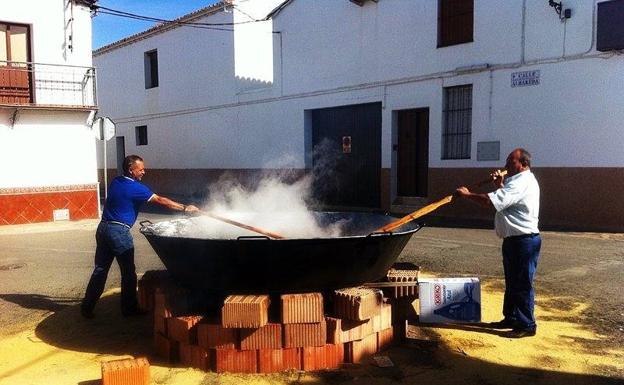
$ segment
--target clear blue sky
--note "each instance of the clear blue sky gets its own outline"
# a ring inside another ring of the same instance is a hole
[[[173,19],[217,2],[214,0],[99,0],[97,4],[101,6],[117,10],[141,15],[165,19]],[[103,14],[98,14],[93,20],[93,39],[92,48],[96,49],[103,46],[139,32],[146,30],[155,25],[154,23],[124,18]]]

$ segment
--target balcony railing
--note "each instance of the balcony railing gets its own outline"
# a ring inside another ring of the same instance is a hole
[[[61,107],[82,107],[93,108],[97,105],[96,92],[96,76],[94,67],[75,66],[24,62],[14,62],[0,61],[0,105],[56,106]]]

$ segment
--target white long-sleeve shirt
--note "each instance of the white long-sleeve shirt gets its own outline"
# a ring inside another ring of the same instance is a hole
[[[487,194],[496,210],[495,219],[495,227],[496,233],[500,238],[535,233],[539,233],[538,224],[540,189],[537,181],[530,169],[505,179],[503,187],[497,190]]]

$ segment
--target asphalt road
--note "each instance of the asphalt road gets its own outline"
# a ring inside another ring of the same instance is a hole
[[[76,222],[0,227],[0,331],[0,335],[12,334],[35,324],[52,312],[79,303],[93,266],[95,221]],[[543,245],[536,278],[537,298],[538,304],[542,293],[557,298],[546,305],[561,308],[580,302],[589,304],[584,319],[579,321],[602,334],[611,336],[608,343],[620,347],[624,340],[624,234],[542,232]],[[499,241],[492,230],[425,227],[413,236],[401,255],[399,260],[414,262],[426,272],[443,276],[476,276],[502,287],[502,266]],[[137,272],[165,268],[136,226],[133,230],[135,242]],[[106,288],[119,287],[120,280],[118,266],[112,266]],[[142,213],[139,220],[148,218],[155,221],[166,216]]]

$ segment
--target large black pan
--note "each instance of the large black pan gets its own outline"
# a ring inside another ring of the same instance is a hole
[[[332,238],[294,239],[273,240],[263,236],[232,239],[203,239],[158,235],[152,230],[150,222],[142,222],[141,233],[145,236],[172,276],[178,283],[196,289],[225,293],[266,292],[272,293],[302,291],[319,291],[352,286],[373,281],[383,277],[402,251],[412,234],[420,229],[421,225],[411,221],[391,233],[369,233],[397,219],[390,216],[368,213],[328,212],[316,212],[315,216],[319,224],[326,225],[342,220],[349,220],[344,231],[345,236]]]

